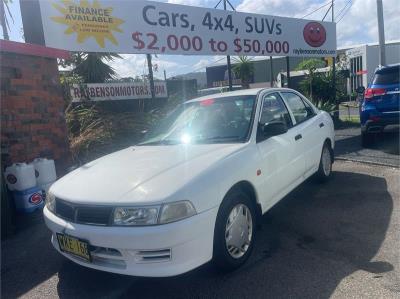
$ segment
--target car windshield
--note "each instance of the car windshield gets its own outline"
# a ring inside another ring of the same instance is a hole
[[[248,95],[244,96],[229,96],[221,98],[204,100],[186,103],[179,106],[171,113],[159,122],[157,126],[146,135],[144,140],[138,145],[168,145],[186,143],[221,143],[244,142],[248,136],[255,106],[256,99],[256,95]]]

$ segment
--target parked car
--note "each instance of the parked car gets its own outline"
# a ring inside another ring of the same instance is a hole
[[[62,254],[78,264],[100,270],[138,276],[173,276],[189,271],[211,260],[222,269],[231,270],[237,268],[247,260],[253,248],[257,224],[261,216],[298,185],[314,174],[321,180],[326,180],[330,177],[333,160],[334,136],[333,122],[329,114],[319,110],[301,94],[291,89],[276,88],[235,91],[191,100],[181,105],[164,119],[148,134],[143,142],[93,161],[71,172],[53,184],[49,192],[44,214],[47,226],[52,232],[52,244]]]
[[[357,90],[360,93],[364,93],[364,97],[361,99],[360,108],[360,118],[361,128],[362,146],[369,146],[373,140],[375,135],[382,132],[387,125],[398,125],[400,120],[400,64],[396,64],[379,68],[375,72],[372,82],[366,90],[363,86]]]

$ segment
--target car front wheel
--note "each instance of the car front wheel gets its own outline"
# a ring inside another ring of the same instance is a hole
[[[218,213],[215,229],[214,240],[214,262],[219,270],[230,271],[240,267],[247,260],[251,253],[254,242],[256,223],[256,217],[254,205],[247,194],[241,191],[235,191],[230,193],[222,203]]]

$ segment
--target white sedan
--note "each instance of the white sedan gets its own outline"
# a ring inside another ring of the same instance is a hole
[[[81,265],[100,270],[130,275],[159,277],[177,275],[193,269],[211,260],[221,269],[230,270],[237,268],[247,260],[253,248],[257,223],[262,215],[293,189],[313,174],[323,181],[330,177],[333,160],[334,136],[333,122],[328,113],[318,110],[302,94],[290,89],[253,89],[208,96],[188,101],[179,106],[147,134],[143,142],[93,161],[68,174],[51,186],[44,212],[46,224],[52,232],[52,244],[61,254]]]

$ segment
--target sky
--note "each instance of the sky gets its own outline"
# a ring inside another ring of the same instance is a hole
[[[378,42],[378,34],[376,0],[336,0],[334,12],[337,25],[337,43],[338,47]],[[280,16],[301,18],[317,20],[321,20],[329,7],[330,1],[326,0],[229,0],[237,11],[256,13]],[[162,78],[164,69],[169,77],[195,71],[205,71],[205,67],[224,62],[224,56],[192,56],[170,55],[158,55],[153,58],[153,63],[158,65],[158,72],[154,72],[156,77]],[[120,77],[133,77],[147,73],[146,55],[132,55],[124,54],[122,59],[114,61],[112,65]],[[383,0],[383,4],[386,41],[400,39],[400,0]],[[18,0],[13,0],[10,7],[15,22],[11,22],[10,39],[16,41],[23,41],[22,24]],[[217,4],[219,0],[157,0],[161,2],[166,2],[212,8]],[[331,12],[325,20],[331,21]],[[316,10],[326,4],[328,4],[319,10]]]

